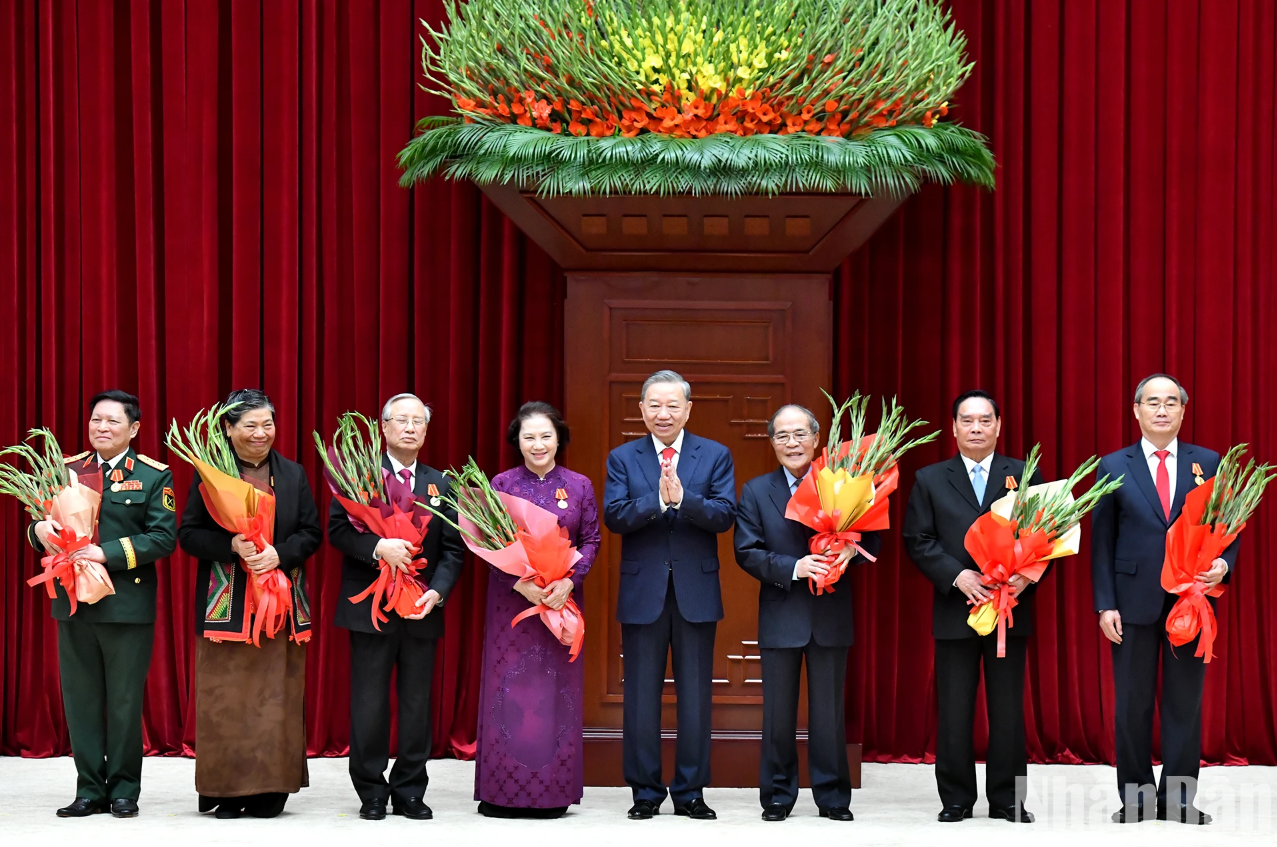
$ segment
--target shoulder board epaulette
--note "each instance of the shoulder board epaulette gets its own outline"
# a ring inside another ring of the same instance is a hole
[[[151,458],[139,453],[137,456],[138,460],[157,470],[161,471],[168,470],[169,466]]]
[[[85,459],[89,455],[91,451],[86,451],[73,456],[64,456],[64,463],[68,464]]]

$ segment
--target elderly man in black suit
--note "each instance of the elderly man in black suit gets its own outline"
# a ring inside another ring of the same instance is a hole
[[[1024,462],[994,452],[1001,429],[1000,410],[991,395],[979,390],[963,393],[953,404],[953,431],[960,454],[917,471],[901,531],[911,560],[935,586],[933,609],[936,684],[939,702],[939,720],[936,750],[936,777],[943,808],[938,817],[941,822],[959,822],[972,816],[977,796],[973,728],[976,695],[983,661],[989,734],[985,786],[991,818],[1032,823],[1034,816],[1023,809],[1015,781],[1027,775],[1023,706],[1027,638],[1032,634],[1032,583],[1019,574],[1010,580],[1019,601],[1013,627],[1006,630],[1006,656],[997,657],[997,632],[981,636],[966,622],[972,608],[991,599],[991,591],[964,544],[967,529],[1023,474]],[[1041,484],[1040,473],[1030,483]]]
[[[392,813],[416,820],[432,819],[432,810],[422,800],[428,783],[426,767],[432,740],[430,697],[436,645],[445,630],[441,605],[457,581],[464,560],[460,533],[441,519],[431,519],[420,550],[414,552],[404,540],[385,538],[356,529],[336,498],[330,508],[328,531],[330,543],[344,555],[342,585],[334,624],[351,632],[351,724],[349,773],[361,802],[360,817],[367,820],[385,819],[388,799],[393,801]],[[382,409],[381,426],[386,445],[383,467],[412,485],[418,500],[438,506],[440,496],[448,493],[448,483],[442,473],[418,460],[430,420],[431,410],[412,393],[393,396]],[[421,611],[406,619],[392,613],[377,631],[372,624],[372,597],[354,605],[346,599],[365,591],[383,566],[404,571],[413,563],[420,569],[419,577],[429,588],[418,601]],[[398,668],[398,755],[388,781],[384,775],[389,756],[391,673]],[[445,513],[455,522],[455,514],[445,508]]]
[[[850,558],[854,549],[848,546],[837,556],[811,552],[808,545],[815,531],[785,517],[788,501],[811,467],[819,436],[819,421],[803,406],[787,405],[776,410],[768,424],[768,434],[781,467],[745,484],[738,505],[734,538],[737,564],[760,582],[758,641],[762,663],[764,718],[760,772],[760,797],[765,821],[784,821],[792,810],[798,794],[798,759],[796,742],[800,673],[805,658],[808,672],[809,731],[808,758],[813,795],[821,817],[850,822],[851,783],[846,753],[844,691],[848,650],[854,639],[851,580],[839,580],[835,592],[814,596],[806,578],[827,572],[841,556]],[[882,546],[878,533],[866,533],[859,545],[874,557]]]

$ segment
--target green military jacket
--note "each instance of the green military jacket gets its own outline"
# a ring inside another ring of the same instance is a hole
[[[52,617],[61,620],[79,620],[102,623],[151,623],[155,620],[156,588],[156,561],[172,553],[176,545],[176,506],[172,476],[167,466],[137,453],[131,447],[115,467],[120,479],[114,481],[109,474],[103,478],[103,493],[98,522],[99,544],[107,560],[106,566],[116,592],[93,604],[80,603],[73,617],[66,593],[60,585],[56,586],[56,598],[52,602]],[[77,472],[95,470],[97,455],[89,451],[66,459],[68,466]],[[28,529],[28,541],[44,556],[44,549],[35,536],[33,523]]]

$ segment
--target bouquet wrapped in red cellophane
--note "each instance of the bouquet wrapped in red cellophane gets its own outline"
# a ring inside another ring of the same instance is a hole
[[[314,433],[315,442],[323,460],[325,477],[335,497],[343,506],[352,525],[360,532],[372,532],[382,538],[399,539],[408,543],[416,556],[427,533],[431,512],[414,500],[414,489],[383,467],[381,434],[374,421],[356,412],[348,412],[341,416],[331,447],[327,447],[318,433]],[[356,604],[372,595],[372,625],[380,632],[380,624],[389,620],[385,612],[392,611],[405,618],[418,612],[417,601],[428,588],[419,578],[416,561],[409,565],[407,572],[401,572],[381,562],[377,579],[364,591],[347,599]]]
[[[1050,560],[1079,553],[1080,546],[1080,521],[1103,497],[1121,486],[1122,478],[1112,481],[1106,476],[1096,481],[1089,490],[1075,499],[1072,493],[1074,487],[1098,466],[1098,457],[1092,457],[1078,467],[1068,479],[1030,486],[1039,462],[1040,445],[1035,445],[1027,457],[1019,485],[991,506],[991,511],[980,516],[967,532],[964,545],[984,576],[984,582],[993,592],[993,599],[977,606],[968,617],[968,624],[981,635],[987,635],[996,628],[998,632],[997,656],[1005,657],[1006,629],[1014,625],[1013,610],[1018,603],[1010,581],[1017,575],[1037,583]]]
[[[461,470],[447,472],[455,481],[452,496],[441,499],[458,514],[458,523],[453,525],[460,531],[467,546],[475,555],[502,571],[542,588],[570,576],[582,555],[569,541],[566,529],[560,527],[554,515],[530,502],[491,488],[489,481],[471,458]],[[537,614],[559,642],[570,648],[570,660],[574,661],[582,650],[585,627],[584,615],[570,596],[564,606],[556,610],[543,603],[532,606],[511,620],[512,627],[524,619]],[[436,515],[451,523],[443,513],[432,508]]]
[[[1214,477],[1202,482],[1200,468],[1194,468],[1198,485],[1186,495],[1181,515],[1168,530],[1161,582],[1163,589],[1178,596],[1167,618],[1166,627],[1172,646],[1184,646],[1201,634],[1195,655],[1208,663],[1213,659],[1213,645],[1217,632],[1215,614],[1207,598],[1223,595],[1224,587],[1221,583],[1210,587],[1196,577],[1207,572],[1241,531],[1261,500],[1265,487],[1277,475],[1270,464],[1256,465],[1254,458],[1241,467],[1240,460],[1248,445],[1244,443],[1232,448],[1222,459]]]
[[[102,480],[100,469],[87,473],[78,473],[67,465],[57,441],[49,429],[30,429],[28,440],[38,436],[44,440],[43,453],[24,443],[0,451],[0,455],[15,455],[24,458],[32,468],[32,472],[23,472],[8,464],[0,464],[0,492],[17,497],[35,521],[52,520],[59,528],[44,544],[49,555],[40,559],[44,572],[28,580],[30,586],[44,584],[50,598],[56,597],[54,582],[61,584],[68,596],[71,614],[75,613],[80,602],[92,604],[116,592],[105,567],[76,555],[91,543],[96,531],[101,499]]]
[[[813,554],[839,554],[849,544],[871,562],[875,559],[858,546],[862,533],[889,529],[889,496],[898,485],[898,460],[907,450],[934,440],[939,431],[906,441],[906,434],[927,422],[908,420],[894,398],[889,410],[884,400],[878,433],[865,435],[865,421],[868,399],[857,392],[840,406],[826,393],[834,410],[826,448],[812,463],[810,470],[789,501],[785,516],[816,531],[808,546]],[[816,595],[834,591],[833,586],[846,571],[847,561],[843,560],[830,568],[824,576],[809,578],[809,589]],[[849,438],[842,439],[842,417],[849,416]]]
[[[240,534],[260,551],[273,543],[275,498],[241,479],[233,452],[223,430],[222,419],[234,406],[223,407],[215,403],[207,412],[200,410],[185,431],[180,430],[175,419],[164,441],[171,451],[195,467],[200,476],[200,493],[206,507],[216,523],[228,532]],[[291,582],[282,569],[277,568],[258,576],[250,573],[247,612],[244,617],[244,630],[236,636],[221,632],[216,633],[216,639],[248,641],[259,647],[262,634],[271,639],[288,624],[293,607]],[[309,632],[293,632],[292,637],[301,642],[309,639]],[[248,572],[247,564],[240,564]]]

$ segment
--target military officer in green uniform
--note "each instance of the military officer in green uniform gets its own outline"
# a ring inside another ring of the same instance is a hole
[[[84,473],[102,472],[103,490],[96,543],[84,548],[80,555],[107,567],[116,592],[91,605],[82,602],[72,616],[66,593],[59,585],[51,614],[58,622],[58,650],[64,709],[78,778],[75,801],[56,812],[59,817],[80,817],[109,811],[116,817],[136,817],[143,757],[142,715],[144,686],[151,658],[156,604],[156,561],[171,554],[176,544],[176,509],[171,472],[163,464],[136,453],[130,445],[141,425],[137,397],[117,389],[99,394],[90,401],[89,442],[93,449],[65,459],[70,469]],[[40,551],[50,533],[59,529],[55,521],[46,520],[31,525],[27,539]]]

